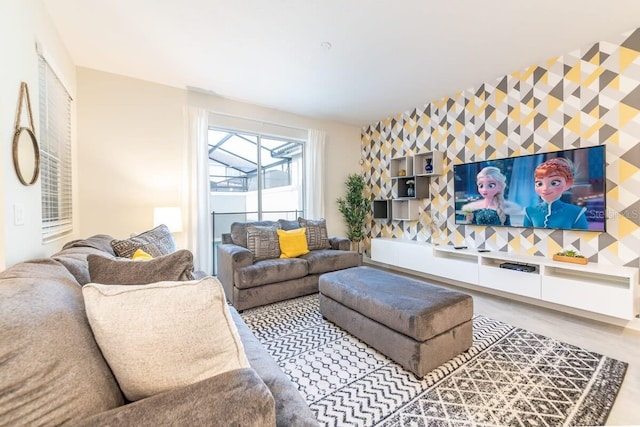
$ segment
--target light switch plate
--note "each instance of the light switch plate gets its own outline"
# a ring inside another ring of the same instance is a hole
[[[13,205],[14,211],[14,225],[19,226],[24,225],[24,206],[21,204],[17,203]]]

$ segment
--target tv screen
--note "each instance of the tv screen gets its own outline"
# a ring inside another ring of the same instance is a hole
[[[501,159],[454,165],[455,217],[456,224],[463,224],[582,230],[604,232],[605,228],[606,199],[605,194],[605,145]]]

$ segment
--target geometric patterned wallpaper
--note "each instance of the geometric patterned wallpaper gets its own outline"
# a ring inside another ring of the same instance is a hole
[[[445,244],[466,244],[471,247],[547,257],[564,248],[577,249],[592,262],[640,267],[640,28],[609,41],[602,42],[548,60],[489,82],[370,125],[362,129],[362,172],[372,199],[389,199],[392,191],[389,167],[391,158],[429,151],[443,152],[443,175],[430,178],[430,198],[421,200],[419,220],[413,221],[367,219],[365,247],[369,254],[371,237],[391,237]],[[606,204],[607,208],[606,233],[501,227],[456,225],[454,221],[453,184],[453,164],[598,145],[606,145]]]

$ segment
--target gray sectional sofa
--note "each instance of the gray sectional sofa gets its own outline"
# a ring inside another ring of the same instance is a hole
[[[86,314],[82,288],[90,279],[87,258],[90,254],[111,258],[115,256],[111,246],[112,236],[98,235],[84,240],[71,242],[53,257],[22,262],[0,273],[0,425],[12,425],[155,426],[166,425],[317,426],[314,415],[296,388],[251,332],[233,307],[229,308],[251,367],[228,371],[190,385],[144,398],[131,403],[126,400],[96,341]]]
[[[231,225],[230,233],[222,234],[222,244],[218,245],[217,260],[217,276],[224,288],[227,298],[238,311],[318,292],[318,285],[320,274],[360,266],[360,255],[354,251],[350,251],[350,242],[347,238],[327,236],[324,220],[306,220],[300,217],[297,221],[286,220],[251,222],[236,222]],[[292,230],[304,226],[307,230],[309,253],[295,258],[286,258],[270,257],[266,259],[256,259],[255,253],[248,248],[247,234],[251,227],[266,228],[279,228],[283,230]]]

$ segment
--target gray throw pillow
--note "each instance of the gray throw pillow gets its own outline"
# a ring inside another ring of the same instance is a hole
[[[134,261],[129,259],[119,258],[114,259],[92,254],[87,257],[90,278],[93,283],[116,285],[131,285],[146,284],[164,281],[184,281],[193,279],[193,254],[187,250],[178,250],[176,252],[146,261]]]
[[[281,254],[278,235],[276,230],[279,229],[279,224],[267,227],[253,226],[247,226],[247,247],[253,254],[254,262],[266,259],[270,259],[279,258]]]
[[[117,257],[131,258],[137,249],[141,249],[155,258],[160,256],[169,254],[175,252],[176,248],[175,242],[171,233],[166,225],[162,224],[151,230],[142,233],[128,239],[118,240],[112,240],[111,245]]]
[[[279,219],[278,222],[279,224],[281,229],[287,231],[302,228],[297,220],[293,220]]]
[[[306,219],[299,217],[298,221],[301,227],[306,227],[306,232],[308,247],[310,251],[315,250],[330,249],[330,245],[326,225],[326,220],[322,219],[316,220]]]

